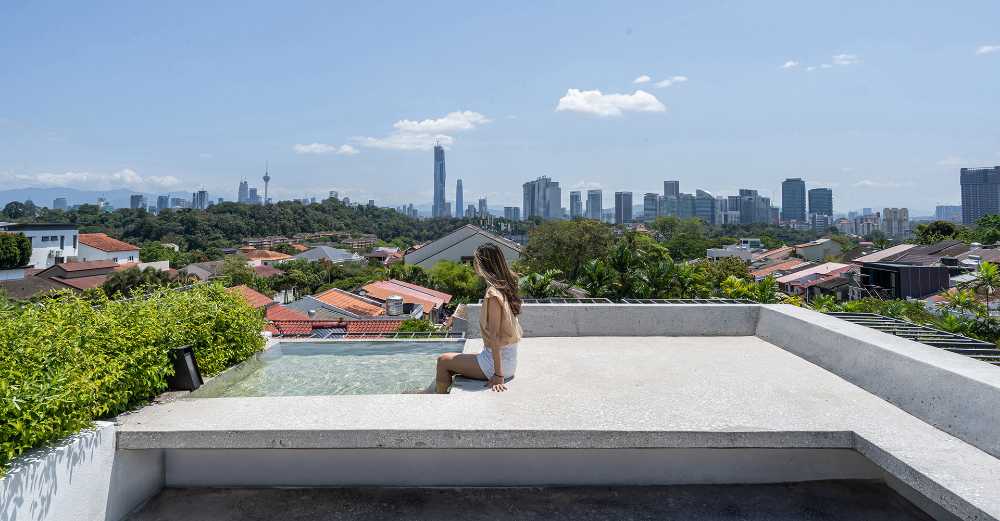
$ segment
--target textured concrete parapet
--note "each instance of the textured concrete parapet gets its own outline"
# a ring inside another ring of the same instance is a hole
[[[525,337],[633,336],[749,336],[754,335],[760,306],[751,304],[524,304],[519,318]],[[467,306],[468,329],[466,336],[477,339],[480,335],[478,327],[481,310],[481,304]]]
[[[162,451],[154,450],[135,453],[116,454],[115,425],[107,422],[97,422],[95,427],[71,436],[54,446],[29,453],[15,460],[8,472],[0,481],[0,521],[58,521],[77,520],[118,521],[150,497],[159,492],[163,485]]]
[[[762,306],[757,336],[831,372],[899,407],[922,420],[1000,458],[1000,371],[994,366],[937,348],[908,340],[806,309],[783,305]]]

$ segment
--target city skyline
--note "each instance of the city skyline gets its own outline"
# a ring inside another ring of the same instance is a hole
[[[529,5],[519,10],[448,3],[431,10],[405,4],[339,7],[309,2],[299,10],[253,3],[240,10],[201,5],[121,6],[69,5],[57,12],[29,2],[0,6],[11,39],[31,44],[0,50],[5,67],[5,105],[0,111],[0,180],[6,187],[126,188],[145,193],[206,191],[231,195],[233,178],[254,177],[266,157],[279,177],[267,188],[273,200],[318,196],[334,189],[355,200],[375,199],[386,205],[430,202],[423,154],[439,139],[468,191],[503,206],[519,202],[518,180],[546,175],[563,180],[563,192],[601,188],[607,198],[616,191],[654,192],[665,177],[718,194],[752,186],[776,201],[783,178],[800,177],[838,192],[838,207],[907,206],[924,213],[959,201],[958,168],[992,167],[1000,162],[1000,144],[990,122],[1000,118],[1000,107],[992,100],[1000,79],[1000,51],[992,21],[1000,17],[1000,5],[973,1],[960,10],[944,5],[897,7],[857,1],[822,7],[788,2],[720,7],[701,3],[640,3],[622,11],[597,6],[566,13],[551,5]],[[453,33],[413,39],[405,31],[431,24],[442,9],[457,22]],[[385,34],[373,39],[359,20],[379,19]],[[267,20],[270,38],[260,39],[242,30]],[[341,50],[358,41],[369,43],[364,57]],[[510,26],[524,27],[526,36],[514,41],[504,35]],[[177,24],[169,21],[196,18],[200,24]],[[64,89],[65,78],[74,78],[74,89]]]

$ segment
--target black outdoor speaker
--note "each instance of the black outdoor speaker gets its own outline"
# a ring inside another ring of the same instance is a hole
[[[174,374],[167,379],[168,385],[170,390],[183,390],[192,391],[198,389],[203,383],[194,355],[193,349],[189,346],[170,349],[169,355],[174,369]]]

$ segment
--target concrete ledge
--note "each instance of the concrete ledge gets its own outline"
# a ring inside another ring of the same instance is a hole
[[[661,304],[525,304],[519,318],[525,337],[631,336],[749,336],[755,333],[760,305]],[[481,337],[478,327],[481,310],[481,304],[467,305],[467,318],[470,325],[467,332],[469,338]]]
[[[992,365],[805,309],[784,305],[762,306],[757,336],[829,371],[899,407],[930,424],[964,440],[996,457],[1000,456],[1000,370]]]
[[[422,449],[386,450],[276,450],[167,450],[166,455],[166,485],[170,487],[267,486],[491,486],[636,485],[759,483],[777,483],[837,479],[880,479],[881,471],[853,450],[795,449],[513,449],[463,449],[446,451]]]

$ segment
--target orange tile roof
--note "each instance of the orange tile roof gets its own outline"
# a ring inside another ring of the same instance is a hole
[[[296,244],[291,244],[291,247],[296,250],[300,252],[309,251],[310,247],[303,244],[295,243]]]
[[[102,286],[107,279],[107,275],[91,275],[93,276],[88,276],[72,278],[50,277],[50,279],[79,290],[95,288]]]
[[[292,256],[284,253],[269,250],[257,249],[250,249],[245,251],[241,249],[241,254],[245,255],[248,259],[255,260],[263,260],[272,261],[287,260],[292,258]]]
[[[321,302],[359,315],[370,316],[377,316],[384,315],[385,311],[383,307],[368,300],[360,296],[341,290],[334,288],[313,296],[313,297]]]
[[[267,306],[273,302],[272,299],[252,289],[245,285],[231,287],[226,289],[228,292],[241,295],[251,307],[258,309]]]
[[[252,268],[256,273],[260,277],[268,278],[284,274],[284,271],[281,270],[268,265],[259,265]]]
[[[54,265],[41,271],[47,271],[57,267],[67,272],[82,271],[97,269],[112,268],[117,268],[118,264],[114,261],[110,260],[101,260],[97,261],[68,262]]]
[[[794,259],[777,263],[766,267],[751,271],[751,275],[755,277],[765,277],[775,272],[780,271],[794,269],[794,268],[809,264],[809,262],[799,259]]]
[[[272,321],[309,321],[310,319],[308,315],[304,313],[288,308],[279,304],[274,304],[267,307],[265,313],[265,319]]]
[[[389,282],[425,293],[439,298],[446,303],[452,299],[452,295],[439,291],[396,279],[390,279]]]
[[[402,320],[355,320],[346,322],[347,336],[355,336],[374,335],[397,332],[402,324]]]
[[[428,292],[433,291],[426,288],[416,289],[399,284],[398,281],[392,280],[388,281],[376,281],[364,286],[363,290],[367,293],[380,300],[384,300],[393,295],[397,295],[403,298],[404,303],[421,305],[425,313],[429,313],[434,309],[442,306],[447,301],[442,298]],[[438,292],[434,292],[440,295],[445,295]],[[450,301],[450,295],[446,295],[447,296]]]
[[[106,252],[135,251],[139,250],[139,247],[113,238],[104,233],[81,233],[79,236],[79,243]]]

